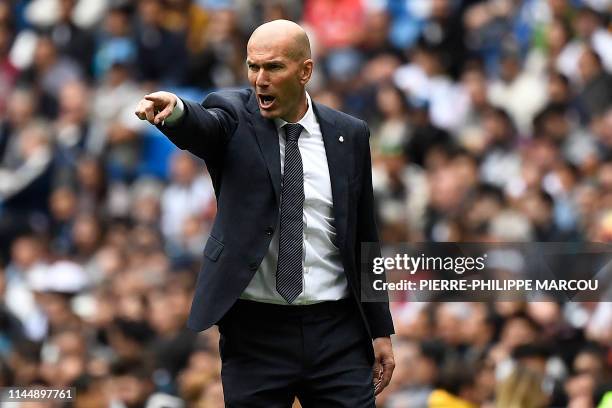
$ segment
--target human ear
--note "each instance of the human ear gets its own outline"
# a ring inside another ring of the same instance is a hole
[[[312,59],[306,59],[306,60],[302,62],[301,66],[300,75],[300,82],[304,85],[309,82],[310,79],[312,75],[314,64]]]

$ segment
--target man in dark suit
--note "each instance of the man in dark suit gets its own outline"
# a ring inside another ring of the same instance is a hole
[[[135,114],[158,126],[173,143],[204,159],[210,173],[218,202],[218,214],[204,250],[204,263],[197,282],[188,327],[201,331],[215,324],[219,325],[223,388],[227,407],[290,407],[296,396],[304,407],[374,407],[374,396],[389,383],[394,366],[390,336],[394,330],[387,302],[362,302],[360,263],[380,253],[374,215],[368,128],[365,122],[313,102],[305,89],[313,70],[308,38],[300,25],[284,20],[277,20],[260,26],[252,35],[247,46],[248,77],[253,89],[212,93],[200,104],[182,100],[167,92],[155,92],[142,99]],[[375,243],[375,250],[362,255],[361,242]]]

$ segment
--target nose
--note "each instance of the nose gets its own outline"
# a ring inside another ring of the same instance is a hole
[[[264,70],[262,69],[261,68],[257,74],[256,81],[256,86],[262,88],[266,88],[269,84],[269,77],[268,73]]]

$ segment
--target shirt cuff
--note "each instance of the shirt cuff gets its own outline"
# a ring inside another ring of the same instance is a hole
[[[166,118],[162,124],[162,126],[171,126],[175,124],[183,117],[185,108],[184,109],[184,104],[181,99],[177,97],[177,102],[171,114]]]

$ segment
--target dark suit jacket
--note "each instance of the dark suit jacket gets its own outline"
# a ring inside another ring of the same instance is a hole
[[[247,287],[267,252],[279,217],[281,174],[278,134],[273,121],[262,117],[253,90],[213,92],[200,104],[184,100],[185,114],[177,124],[159,127],[173,143],[205,160],[213,183],[218,204],[218,212],[209,238],[204,249],[204,262],[197,281],[188,327],[195,330],[205,330],[220,320]],[[366,123],[343,113],[315,103],[314,108],[322,133],[330,172],[337,241],[349,287],[371,338],[393,334],[393,326],[387,302],[360,302],[360,276],[361,242],[378,242],[373,203],[369,133]],[[380,251],[377,244],[373,255]]]

